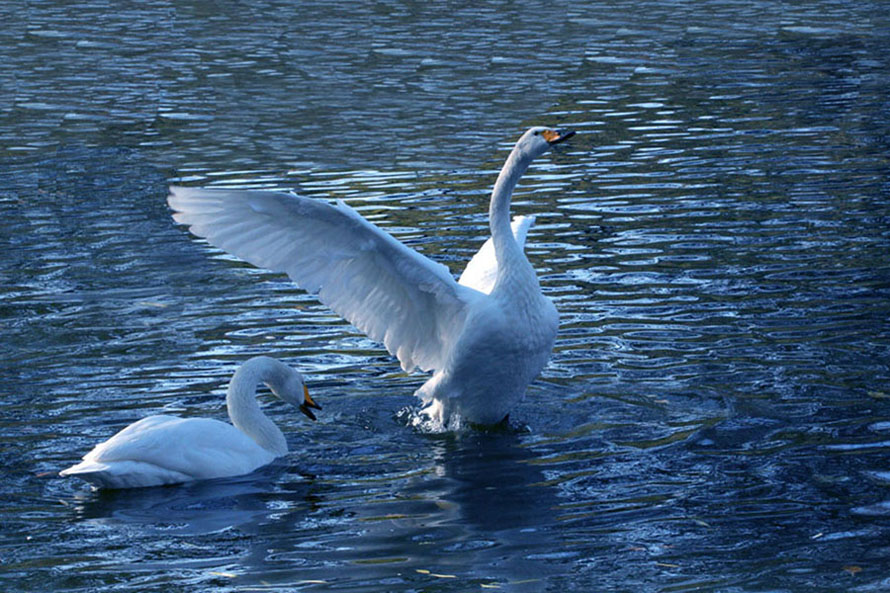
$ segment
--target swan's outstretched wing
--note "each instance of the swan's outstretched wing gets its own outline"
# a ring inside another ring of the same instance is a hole
[[[463,326],[468,304],[482,295],[457,283],[447,268],[414,251],[363,218],[353,209],[340,200],[336,205],[288,193],[238,190],[210,190],[193,188],[171,187],[168,201],[177,222],[188,225],[191,232],[218,247],[256,266],[285,273],[303,289],[317,295],[318,299],[373,339],[381,342],[400,360],[403,370],[433,370],[442,366],[447,353]]]
[[[498,267],[492,239],[490,237],[474,256],[467,265],[459,280],[460,285],[469,287],[486,294],[490,293],[494,285]],[[514,237],[520,248],[524,247],[527,233],[536,218],[532,216],[515,216],[511,225]]]

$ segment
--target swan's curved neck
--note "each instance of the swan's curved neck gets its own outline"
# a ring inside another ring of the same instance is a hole
[[[229,384],[226,399],[229,416],[234,426],[246,434],[262,447],[280,456],[286,454],[288,450],[285,438],[281,431],[262,411],[256,399],[256,389],[259,383],[264,383],[275,391],[283,384],[290,368],[273,358],[259,357],[247,361],[236,371]]]
[[[502,268],[509,258],[522,253],[513,236],[510,220],[510,207],[512,194],[520,178],[528,168],[532,160],[530,155],[514,147],[501,170],[493,189],[490,205],[489,214],[491,235],[499,268]]]

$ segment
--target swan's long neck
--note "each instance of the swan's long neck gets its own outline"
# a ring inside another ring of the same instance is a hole
[[[236,371],[229,384],[226,399],[229,416],[234,426],[246,434],[262,447],[279,456],[286,454],[288,450],[285,438],[281,431],[262,411],[256,399],[256,389],[259,383],[264,383],[275,391],[284,381],[291,369],[277,360],[266,357],[257,357],[247,361]]]
[[[528,168],[532,160],[531,156],[520,150],[517,145],[507,159],[495,183],[491,198],[489,214],[491,234],[499,270],[499,274],[517,258],[524,259],[521,249],[516,242],[511,228],[510,213],[510,207],[512,194],[520,178]]]

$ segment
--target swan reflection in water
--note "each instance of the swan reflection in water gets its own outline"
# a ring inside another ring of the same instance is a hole
[[[206,480],[171,486],[133,489],[83,491],[75,495],[72,505],[78,520],[101,525],[139,528],[123,531],[131,536],[138,531],[155,538],[159,532],[178,536],[207,534],[233,528],[250,533],[257,525],[270,520],[270,500],[280,500],[271,507],[283,507],[285,498],[291,508],[301,508],[306,513],[315,500],[311,475],[289,475],[285,460],[278,460],[248,475],[235,477]],[[286,480],[290,490],[284,491],[272,490],[274,483]]]
[[[262,527],[264,546],[253,548],[243,560],[246,570],[239,581],[248,584],[274,583],[279,586],[302,581],[335,581],[345,588],[362,585],[430,585],[438,579],[456,579],[476,588],[483,584],[509,585],[511,591],[539,591],[542,581],[558,570],[549,558],[536,558],[544,550],[560,550],[553,538],[554,507],[558,504],[555,489],[545,484],[545,476],[536,464],[536,453],[522,444],[522,434],[506,431],[494,433],[470,431],[444,435],[413,434],[417,452],[413,467],[399,467],[390,475],[370,475],[360,480],[361,469],[339,466],[343,481],[320,479],[319,511],[308,515],[298,512]],[[359,466],[365,460],[359,455],[349,463]],[[405,441],[392,446],[404,449]]]
[[[394,582],[423,584],[447,574],[471,584],[509,584],[512,591],[538,591],[542,581],[559,569],[550,559],[535,557],[545,550],[560,550],[552,528],[558,497],[536,462],[537,452],[523,445],[523,434],[509,431],[493,432],[463,431],[459,433],[430,435],[404,430],[391,442],[382,442],[378,433],[361,431],[348,423],[342,427],[356,452],[346,455],[328,469],[319,464],[317,475],[306,475],[282,458],[246,476],[143,489],[79,492],[74,501],[74,513],[80,522],[100,528],[102,538],[126,540],[129,549],[150,551],[162,546],[162,557],[150,560],[110,559],[104,570],[145,569],[144,562],[179,564],[184,568],[237,574],[238,585],[270,583],[285,585],[305,581],[337,582],[346,587]],[[393,472],[363,471],[368,450]],[[330,446],[313,445],[308,454],[325,459],[336,457]],[[407,447],[415,450],[409,460],[403,454]],[[219,536],[231,543],[220,547]]]

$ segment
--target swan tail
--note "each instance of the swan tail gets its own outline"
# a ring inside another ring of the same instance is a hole
[[[153,486],[185,482],[195,479],[192,476],[149,463],[136,461],[119,461],[112,463],[105,463],[89,461],[85,461],[61,471],[59,475],[63,477],[73,476],[83,480],[98,488],[129,488]]]

